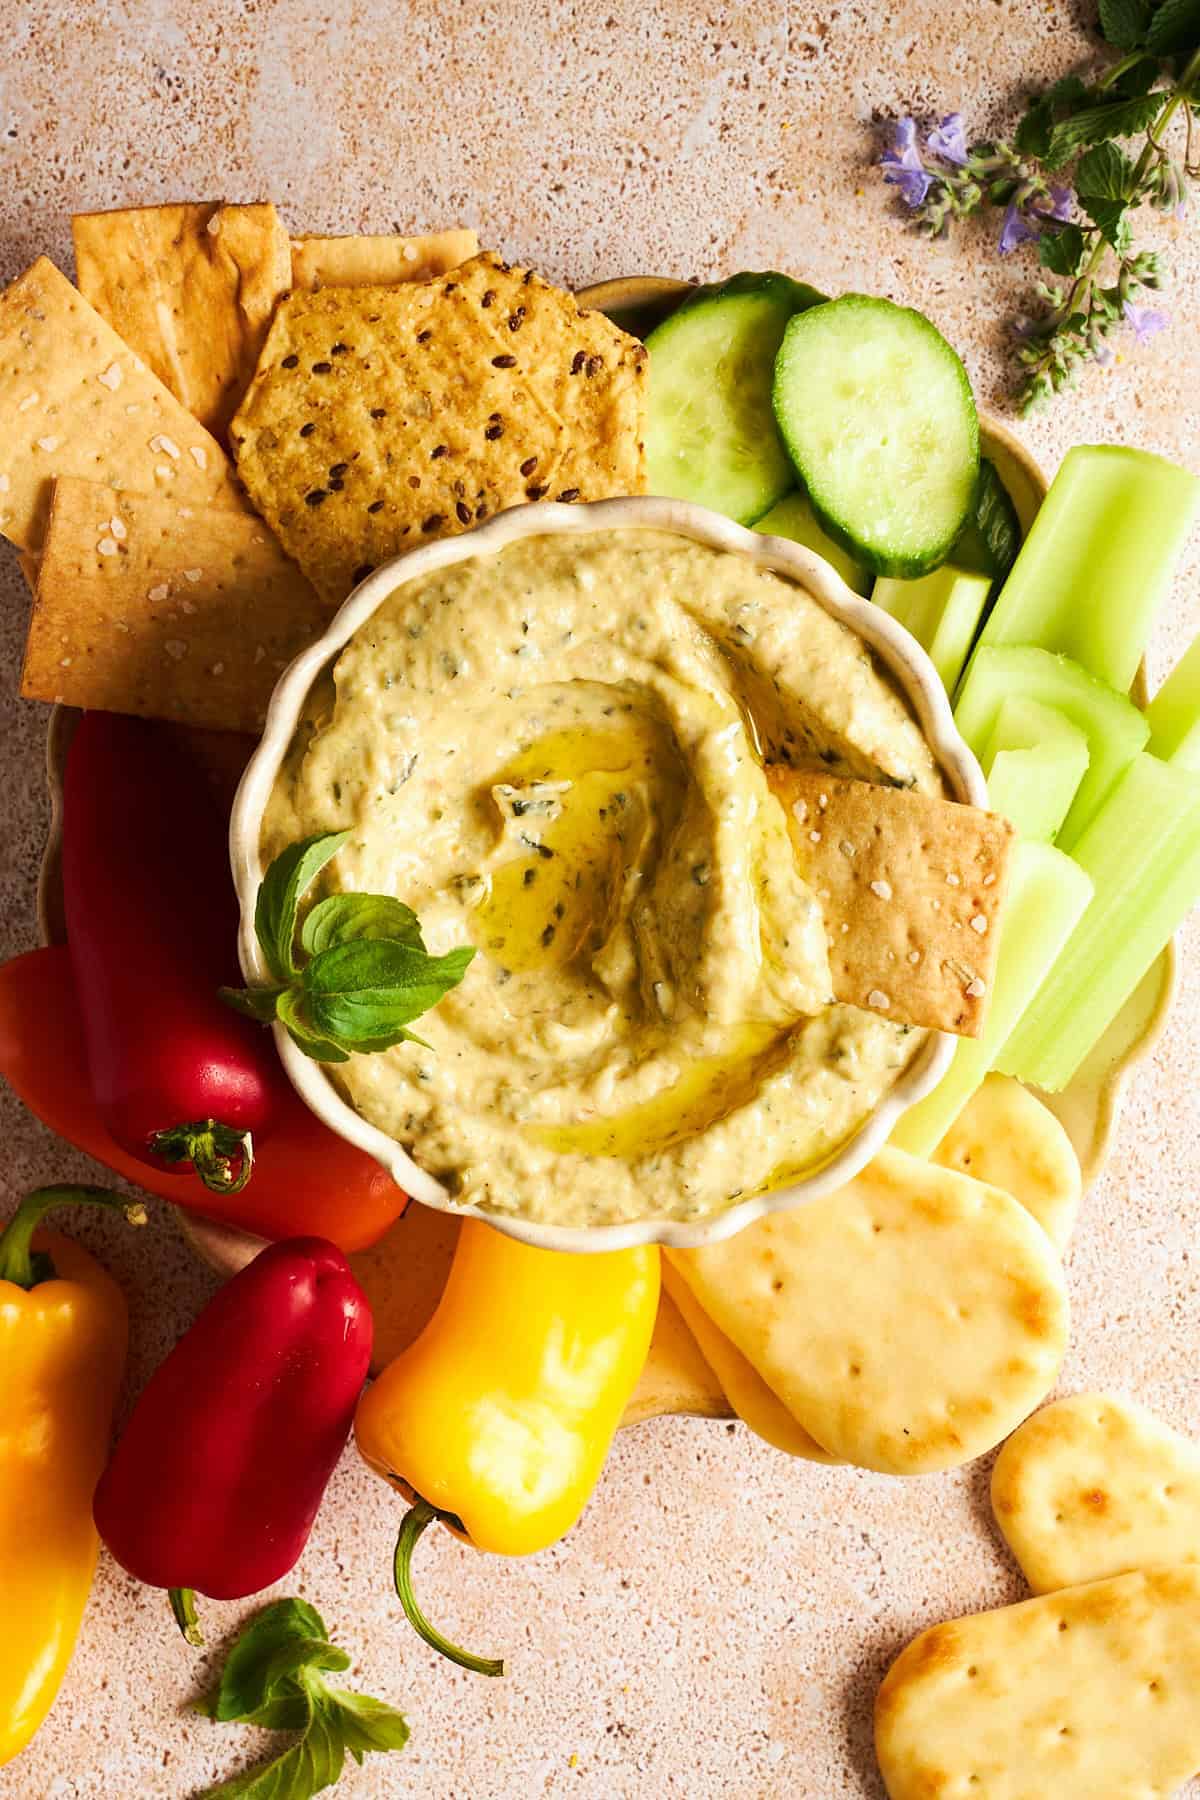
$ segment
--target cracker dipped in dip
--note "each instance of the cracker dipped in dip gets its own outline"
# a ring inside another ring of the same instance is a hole
[[[575,1227],[655,1217],[697,1219],[818,1166],[854,1132],[915,1055],[924,1034],[865,1009],[833,1002],[823,905],[798,872],[782,806],[769,789],[764,764],[782,762],[941,795],[943,779],[915,721],[862,642],[792,581],[665,532],[613,530],[527,539],[396,587],[314,687],[264,816],[263,862],[310,833],[349,830],[353,835],[326,872],[327,886],[395,895],[417,910],[431,952],[470,941],[479,949],[463,983],[420,1022],[420,1043],[353,1057],[330,1072],[353,1108],[398,1140],[464,1204]]]

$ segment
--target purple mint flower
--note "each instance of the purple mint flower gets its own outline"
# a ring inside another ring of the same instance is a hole
[[[1073,194],[1069,187],[1053,185],[1050,189],[1050,205],[1038,208],[1039,216],[1054,221],[1065,223],[1070,221],[1073,203]]]
[[[929,154],[958,167],[964,167],[969,159],[962,113],[955,112],[943,118],[938,126],[930,131],[927,140],[927,149]]]
[[[916,123],[910,116],[896,121],[894,126],[892,148],[881,156],[885,182],[897,186],[906,205],[914,209],[923,203],[932,184],[932,176],[923,166],[917,141]]]
[[[1139,346],[1145,344],[1159,332],[1167,328],[1169,321],[1169,316],[1165,311],[1141,306],[1127,299],[1123,308],[1125,320],[1133,330],[1136,342]]]
[[[1092,354],[1096,364],[1103,368],[1111,367],[1115,361],[1115,352],[1109,344],[1101,340],[1095,347]]]
[[[1015,202],[1010,202],[1005,211],[1004,222],[998,245],[1000,255],[1007,255],[1023,244],[1037,240],[1040,235],[1035,225],[1031,223]]]

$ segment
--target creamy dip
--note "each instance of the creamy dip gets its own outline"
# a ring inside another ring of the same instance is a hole
[[[822,903],[797,874],[781,806],[768,789],[763,762],[780,761],[941,793],[941,776],[915,721],[862,642],[793,582],[664,532],[611,531],[530,539],[399,586],[346,646],[311,695],[264,820],[264,862],[301,835],[349,828],[353,836],[328,869],[326,887],[397,895],[417,911],[431,952],[470,942],[479,950],[462,984],[416,1025],[431,1049],[408,1043],[337,1066],[331,1073],[353,1108],[406,1146],[462,1203],[576,1227],[648,1217],[699,1218],[819,1165],[850,1136],[911,1060],[922,1034],[831,999]]]

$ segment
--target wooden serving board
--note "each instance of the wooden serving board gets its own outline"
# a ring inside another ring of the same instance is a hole
[[[1175,985],[1175,947],[1169,944],[1066,1090],[1056,1095],[1039,1095],[1062,1121],[1079,1155],[1086,1187],[1100,1174],[1116,1129],[1122,1088],[1131,1065],[1147,1053],[1163,1028]],[[452,1218],[414,1203],[377,1245],[349,1259],[373,1306],[376,1324],[373,1368],[382,1367],[414,1339],[438,1304],[460,1225]],[[625,1425],[668,1414],[728,1419],[735,1415],[676,1308],[664,1293],[648,1362],[624,1419]],[[43,943],[65,939],[61,882],[61,795],[65,753],[78,714],[59,706],[52,711],[47,743],[47,770],[53,816],[39,884],[39,924]],[[605,312],[626,328],[643,334],[678,305],[689,285],[654,277],[629,277],[582,290],[582,304]],[[999,421],[981,417],[982,451],[994,461],[1026,533],[1047,491],[1045,476],[1024,446]],[[199,1255],[221,1272],[232,1275],[258,1252],[262,1241],[177,1211],[178,1224]],[[230,797],[248,750],[247,740],[211,732],[186,734],[217,788]],[[1132,691],[1141,704],[1146,700],[1145,671],[1140,669]]]

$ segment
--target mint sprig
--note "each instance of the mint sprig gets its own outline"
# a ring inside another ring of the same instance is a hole
[[[379,1052],[405,1040],[425,1043],[406,1028],[460,983],[476,951],[468,945],[435,957],[426,950],[416,913],[392,896],[337,892],[318,901],[307,914],[296,938],[300,904],[307,889],[348,839],[349,832],[314,835],[288,847],[274,860],[261,883],[255,910],[255,929],[273,984],[245,989],[221,988],[221,997],[236,1009],[262,1022],[281,1021],[298,1047],[318,1062],[343,1062],[353,1053]]]
[[[270,1604],[254,1618],[231,1649],[215,1692],[194,1703],[196,1711],[219,1722],[235,1722],[299,1734],[296,1740],[271,1761],[206,1790],[199,1800],[306,1800],[338,1782],[348,1752],[360,1766],[367,1753],[403,1749],[409,1738],[408,1724],[397,1710],[375,1698],[331,1685],[326,1675],[349,1668],[351,1657],[330,1641],[323,1619],[310,1604],[289,1597]]]
[[[1160,253],[1134,245],[1138,216],[1145,206],[1182,217],[1190,180],[1200,176],[1200,0],[1098,0],[1099,33],[1118,56],[1090,79],[1068,74],[1029,102],[1010,142],[968,142],[961,115],[952,113],[922,139],[913,119],[897,121],[892,147],[883,155],[884,179],[897,188],[919,227],[936,236],[953,220],[994,209],[1003,215],[998,247],[1002,255],[1034,244],[1044,276],[1014,335],[1019,404],[1027,411],[1074,384],[1084,363],[1112,364],[1118,333],[1130,332],[1139,345],[1167,326],[1168,315],[1147,301],[1163,284],[1166,262]]]

